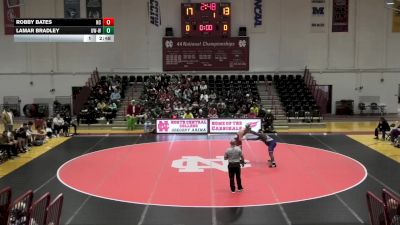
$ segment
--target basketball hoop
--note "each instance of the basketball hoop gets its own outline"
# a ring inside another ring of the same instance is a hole
[[[12,8],[17,7],[24,6],[25,0],[7,0],[7,4],[8,8]]]

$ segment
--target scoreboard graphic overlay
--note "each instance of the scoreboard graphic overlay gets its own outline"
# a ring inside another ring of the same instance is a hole
[[[225,3],[208,2],[206,3],[181,3],[181,29],[182,37],[163,37],[163,71],[169,71],[229,71],[234,70],[245,71],[249,70],[249,37],[231,37],[231,3]]]
[[[45,19],[42,18],[38,19],[14,19],[14,42],[114,42],[114,18],[92,19]]]

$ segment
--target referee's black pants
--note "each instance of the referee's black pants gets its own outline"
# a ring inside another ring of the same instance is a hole
[[[230,163],[228,164],[228,168],[230,183],[230,187],[232,192],[236,191],[235,190],[235,183],[234,179],[236,175],[236,179],[238,190],[244,189],[243,188],[241,182],[241,168],[240,163]]]

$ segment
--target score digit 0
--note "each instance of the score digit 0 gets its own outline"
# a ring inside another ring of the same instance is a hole
[[[114,26],[114,18],[103,18],[103,26]]]

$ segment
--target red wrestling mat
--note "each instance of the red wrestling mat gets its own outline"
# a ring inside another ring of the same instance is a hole
[[[310,147],[282,143],[278,143],[275,153],[278,168],[269,168],[267,163],[268,155],[266,146],[260,141],[245,141],[243,145],[244,156],[248,164],[242,170],[242,183],[245,190],[241,193],[230,193],[227,169],[227,162],[223,160],[223,155],[230,141],[216,140],[209,141],[185,141],[163,142],[126,146],[103,150],[81,156],[65,163],[58,171],[58,177],[61,182],[74,190],[94,196],[123,202],[170,206],[193,207],[225,207],[271,205],[275,204],[302,201],[328,196],[354,187],[359,184],[366,178],[367,174],[365,167],[355,160],[343,155]]]

